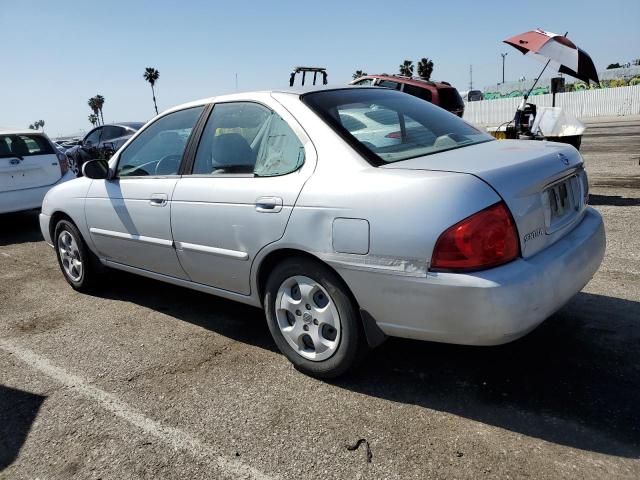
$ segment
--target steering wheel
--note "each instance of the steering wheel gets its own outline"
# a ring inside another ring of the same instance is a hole
[[[159,160],[156,165],[155,172],[156,175],[173,175],[177,174],[181,159],[181,155],[172,154],[166,156]]]

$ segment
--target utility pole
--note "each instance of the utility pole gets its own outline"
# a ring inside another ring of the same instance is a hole
[[[470,75],[469,91],[473,90],[473,84],[472,69],[472,65],[470,65],[469,73]]]
[[[501,53],[502,59],[502,82],[504,85],[505,81],[505,59],[508,53],[508,52],[506,53]]]

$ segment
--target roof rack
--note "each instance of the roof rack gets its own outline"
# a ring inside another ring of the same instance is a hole
[[[317,75],[320,72],[322,76],[322,81],[323,85],[327,85],[327,77],[326,68],[322,67],[312,67],[296,66],[293,70],[290,75],[289,85],[292,86],[294,85],[295,79],[296,74],[302,73],[302,78],[301,85],[305,85],[305,78],[307,72],[313,72],[313,85],[316,85]]]

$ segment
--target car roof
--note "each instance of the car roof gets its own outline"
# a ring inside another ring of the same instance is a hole
[[[425,80],[420,78],[397,75],[371,74],[367,74],[354,80],[359,80],[365,78],[374,78],[393,81],[400,83],[403,83],[421,87],[431,86],[439,89],[442,88],[455,88],[450,84],[446,82],[438,82],[429,80]]]
[[[247,91],[204,98],[185,103],[168,109],[161,113],[161,115],[167,113],[192,107],[204,105],[215,102],[219,102],[229,100],[235,100],[242,97],[248,97],[255,95],[278,93],[289,94],[297,96],[314,92],[321,91],[355,89],[379,88],[377,87],[352,85],[309,85],[277,88],[266,90]]]
[[[28,129],[0,129],[0,135],[36,135],[47,136],[44,131],[40,131]]]

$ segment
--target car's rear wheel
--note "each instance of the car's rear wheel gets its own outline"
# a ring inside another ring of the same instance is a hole
[[[344,283],[334,272],[319,262],[303,258],[293,258],[282,262],[271,272],[266,285],[264,303],[268,326],[280,351],[289,359],[298,370],[315,377],[328,378],[339,376],[357,364],[366,353],[368,349],[356,308]]]
[[[101,271],[99,261],[86,245],[80,233],[75,225],[67,220],[61,220],[56,224],[54,236],[54,243],[57,257],[60,268],[67,282],[76,290],[84,292],[90,290],[96,283]]]

